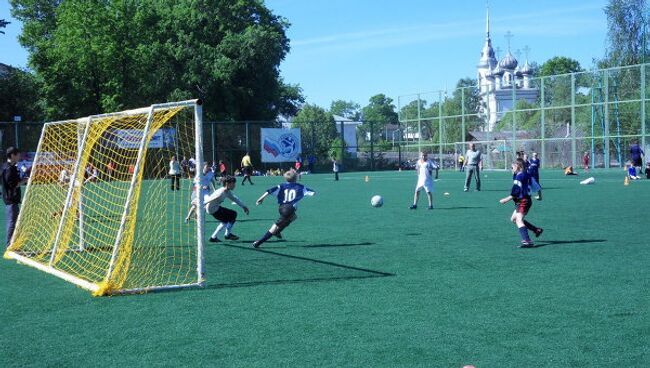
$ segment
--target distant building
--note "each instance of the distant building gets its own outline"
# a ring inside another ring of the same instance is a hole
[[[333,115],[335,121],[337,133],[340,138],[341,132],[341,127],[343,127],[344,133],[344,140],[347,147],[347,151],[351,153],[357,153],[357,127],[362,124],[362,122],[356,121],[337,115]]]
[[[527,59],[522,67],[512,54],[509,49],[504,57],[498,62],[493,49],[490,36],[489,9],[486,14],[486,37],[477,69],[482,107],[481,113],[488,118],[487,130],[491,131],[504,113],[512,109],[514,104],[512,96],[514,87],[517,100],[525,100],[530,103],[536,102],[539,96],[539,90],[531,85],[532,70]]]

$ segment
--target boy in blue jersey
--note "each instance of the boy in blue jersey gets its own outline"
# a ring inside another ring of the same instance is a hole
[[[628,164],[628,168],[627,170],[629,179],[632,180],[637,180],[641,178],[637,175],[637,172],[634,164],[633,163],[629,163],[631,164]]]
[[[537,238],[542,234],[543,229],[536,227],[524,219],[532,205],[531,199],[529,195],[529,184],[530,178],[524,167],[524,160],[519,158],[512,163],[513,180],[513,184],[510,195],[500,200],[500,203],[504,204],[512,200],[515,202],[515,209],[511,217],[511,221],[517,226],[521,237],[521,247],[526,248],[535,247],[528,234],[528,230],[532,230]]]
[[[528,161],[528,167],[527,171],[531,179],[531,187],[536,189],[537,193],[536,200],[542,200],[542,192],[539,179],[539,169],[541,163],[536,152],[532,152],[532,157]]]
[[[300,184],[296,183],[297,175],[296,171],[290,170],[284,174],[286,182],[269,189],[256,201],[257,206],[261,204],[268,195],[273,195],[277,197],[279,206],[279,212],[280,216],[263,237],[253,243],[253,247],[257,248],[274,235],[278,237],[283,229],[297,219],[296,212],[297,203],[306,196],[313,196],[316,192]]]

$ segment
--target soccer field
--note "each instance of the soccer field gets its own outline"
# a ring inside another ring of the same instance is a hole
[[[237,186],[235,193],[252,209],[249,217],[239,211],[239,220],[233,230],[242,240],[217,244],[206,243],[206,288],[141,295],[93,298],[88,292],[57,278],[7,260],[0,262],[1,342],[0,367],[47,366],[55,367],[160,366],[277,367],[283,366],[456,367],[471,364],[480,367],[644,367],[650,360],[650,246],[647,233],[650,179],[623,185],[624,171],[593,171],[596,183],[588,187],[577,184],[587,176],[566,177],[558,171],[541,170],[544,201],[535,201],[527,219],[546,230],[533,249],[518,249],[519,235],[509,219],[514,205],[497,203],[510,192],[510,172],[483,172],[483,191],[463,193],[463,173],[442,171],[435,185],[433,212],[426,209],[426,196],[421,196],[418,210],[408,210],[416,181],[414,172],[343,173],[337,183],[331,174],[304,175],[301,181],[318,193],[300,202],[299,219],[283,232],[285,241],[271,240],[256,251],[250,244],[264,233],[277,217],[277,205],[269,197],[261,207],[253,203],[265,189],[280,182],[279,177],[253,177],[255,185]],[[384,207],[374,208],[368,204],[375,193],[384,196]],[[210,216],[206,224],[206,239],[217,224]]]

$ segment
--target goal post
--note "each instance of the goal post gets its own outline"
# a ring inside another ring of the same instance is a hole
[[[203,257],[203,226],[202,195],[197,195],[196,220],[186,223],[184,219],[190,205],[192,193],[202,173],[202,107],[199,99],[148,106],[144,108],[44,124],[16,227],[5,256],[67,280],[98,295],[145,292],[154,290],[201,286],[204,282]],[[170,161],[173,156],[179,161],[193,157],[197,166],[192,178],[188,172],[182,173],[180,188],[175,188],[168,175]]]

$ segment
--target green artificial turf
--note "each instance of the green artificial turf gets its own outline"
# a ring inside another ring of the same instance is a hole
[[[297,221],[283,232],[286,241],[269,241],[258,252],[250,244],[262,235],[277,217],[277,205],[270,198],[258,208],[253,202],[265,189],[281,181],[276,177],[253,178],[255,185],[238,186],[236,192],[252,209],[249,217],[240,212],[234,231],[242,240],[217,244],[206,243],[206,288],[142,295],[94,298],[88,292],[55,277],[9,260],[0,261],[0,345],[0,367],[44,366],[55,367],[207,366],[228,367],[341,366],[368,367],[461,367],[469,363],[477,367],[646,367],[650,358],[650,242],[648,238],[648,210],[650,203],[650,179],[623,185],[624,171],[593,171],[596,183],[588,187],[577,184],[586,176],[564,177],[559,171],[541,171],[544,201],[534,201],[528,220],[546,230],[534,249],[518,249],[518,233],[509,219],[514,204],[501,205],[497,201],[508,194],[512,176],[506,172],[483,172],[483,191],[463,193],[463,173],[442,171],[434,189],[435,210],[427,211],[423,195],[418,210],[408,210],[416,180],[414,172],[343,173],[337,183],[330,174],[304,175],[301,182],[317,191],[317,196],[301,201]],[[370,207],[370,197],[380,193],[386,202],[382,208]],[[207,221],[206,235],[217,225],[212,218]]]

